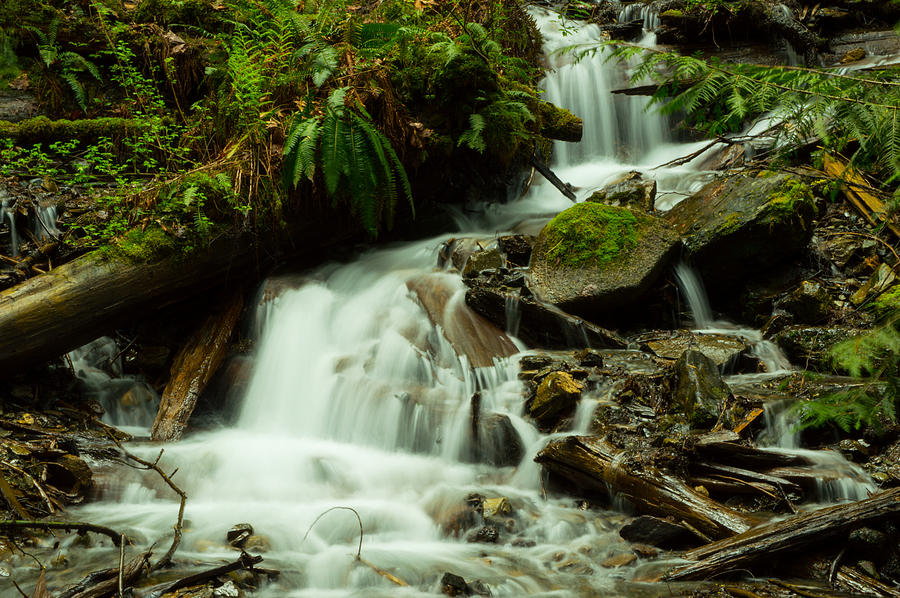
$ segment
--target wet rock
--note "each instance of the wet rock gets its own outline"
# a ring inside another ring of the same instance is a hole
[[[881,531],[867,527],[863,527],[854,530],[849,534],[847,542],[848,552],[856,558],[866,558],[876,560],[880,560],[884,555],[884,550],[889,546],[889,540],[888,535]]]
[[[271,548],[271,544],[267,537],[261,535],[253,534],[247,538],[243,548],[245,551],[256,554],[257,553],[263,553],[268,552]]]
[[[698,351],[687,349],[675,365],[677,380],[673,399],[675,408],[686,416],[693,427],[709,427],[715,424],[725,408],[730,391],[723,380],[715,363]]]
[[[814,324],[819,323],[826,319],[832,308],[832,297],[819,281],[803,281],[798,287],[785,297],[776,303],[776,308],[792,315],[797,324]]]
[[[588,197],[585,201],[615,206],[634,208],[644,212],[649,212],[653,210],[657,189],[657,181],[644,179],[642,174],[637,171],[631,171]]]
[[[621,553],[607,558],[601,562],[601,566],[607,568],[616,568],[629,565],[633,563],[637,560],[637,556],[632,553]]]
[[[47,463],[44,476],[46,483],[70,495],[81,494],[92,487],[92,472],[89,466],[79,457],[68,453],[57,458],[55,462]]]
[[[714,151],[697,165],[697,170],[725,170],[742,166],[744,163],[746,149],[743,144],[731,144]]]
[[[654,354],[665,359],[678,360],[688,349],[700,352],[711,360],[721,370],[730,364],[736,364],[741,357],[749,351],[747,343],[736,337],[720,334],[708,333],[697,333],[685,330],[671,332],[647,334],[640,336],[637,340],[645,345]]]
[[[35,116],[38,111],[38,103],[37,99],[34,95],[23,90],[6,89],[0,88],[0,121],[18,122]]]
[[[632,545],[632,550],[638,557],[643,558],[655,558],[660,553],[657,549],[652,546],[645,544],[641,544],[640,543]]]
[[[509,235],[498,238],[500,249],[505,255],[507,261],[516,266],[527,267],[529,263],[535,238],[527,235]]]
[[[867,53],[865,49],[861,47],[858,47],[853,49],[849,50],[842,56],[840,60],[840,64],[846,64],[859,61],[866,57]]]
[[[478,580],[468,583],[460,576],[450,573],[445,573],[441,580],[441,592],[448,596],[470,596],[474,595],[483,596],[491,596],[491,592],[487,586]]]
[[[466,294],[466,304],[499,327],[509,331],[527,345],[549,349],[575,347],[624,348],[628,342],[616,333],[565,312],[554,306],[536,300],[527,290],[494,284],[492,280],[480,278],[465,280],[470,287]]]
[[[497,413],[493,413],[479,419],[478,426],[478,437],[475,446],[474,462],[485,463],[498,467],[515,466],[519,464],[525,453],[524,443],[507,415]]]
[[[817,327],[797,325],[787,327],[776,335],[774,340],[793,364],[804,369],[811,369],[819,371],[832,371],[829,351],[833,345],[857,335],[859,331],[852,328],[836,326],[828,327]]]
[[[815,247],[816,251],[830,261],[837,267],[841,269],[846,268],[850,263],[875,255],[875,241],[854,235],[847,235],[827,232],[821,235],[817,234]]]
[[[466,537],[466,541],[470,543],[498,543],[500,536],[500,527],[493,525],[486,525],[469,533]]]
[[[485,520],[506,517],[512,513],[512,508],[507,497],[499,497],[497,498],[485,499],[483,502],[483,516]]]
[[[683,237],[688,259],[699,268],[708,287],[726,289],[743,280],[746,275],[769,272],[774,264],[792,259],[805,249],[812,233],[812,220],[816,213],[816,199],[810,185],[803,180],[788,175],[764,172],[733,175],[715,180],[671,209],[664,217]]]
[[[468,257],[462,270],[462,276],[467,277],[476,276],[484,270],[499,268],[505,266],[505,260],[498,247],[495,246],[489,249],[474,252]]]
[[[620,537],[630,542],[650,545],[665,549],[678,549],[697,544],[697,539],[688,529],[681,525],[656,517],[645,515],[637,518],[625,525],[619,532]]]
[[[549,374],[542,380],[537,389],[535,398],[530,407],[529,414],[535,420],[541,429],[550,429],[564,416],[573,413],[584,387],[583,383],[576,381],[570,373],[558,371]]]
[[[626,209],[591,203],[582,203],[565,210],[544,227],[535,244],[529,269],[530,279],[529,288],[539,300],[555,305],[564,310],[584,317],[601,316],[616,307],[633,307],[668,266],[677,251],[679,243],[677,235],[660,219]]]
[[[439,250],[438,266],[442,268],[453,267],[461,272],[467,261],[472,254],[490,248],[493,244],[493,240],[484,238],[451,238],[444,243]]]
[[[877,295],[885,290],[896,281],[897,278],[893,271],[893,269],[886,264],[882,263],[876,269],[869,278],[849,299],[854,305],[859,306],[870,297]]]
[[[254,530],[251,524],[247,523],[237,523],[226,534],[226,540],[228,544],[235,548],[241,548],[253,534]]]

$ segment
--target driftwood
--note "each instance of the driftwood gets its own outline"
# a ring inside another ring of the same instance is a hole
[[[757,562],[814,544],[819,543],[828,538],[847,533],[853,529],[879,519],[900,514],[900,488],[895,488],[856,502],[837,505],[793,516],[782,521],[758,526],[729,538],[723,539],[686,552],[683,557],[696,562],[671,572],[666,578],[672,580],[705,579],[730,571],[745,570]]]
[[[576,201],[576,197],[572,185],[564,182],[551,170],[547,164],[540,160],[537,156],[533,156],[531,160],[531,165],[546,179],[562,193],[566,197],[572,201]]]
[[[75,586],[61,593],[59,598],[102,598],[114,595],[117,591],[121,578],[122,582],[126,587],[131,585],[138,579],[149,564],[150,550],[134,558],[123,567],[121,574],[119,568],[109,569],[91,574]]]
[[[43,521],[19,520],[6,520],[0,522],[0,531],[5,531],[25,529],[59,530],[68,531],[76,531],[80,533],[91,532],[108,536],[117,548],[121,543],[121,534],[107,527],[81,522],[65,522]]]
[[[58,356],[93,339],[114,327],[121,320],[143,310],[155,308],[182,300],[227,281],[231,273],[249,264],[252,257],[250,244],[243,241],[224,241],[187,260],[180,260],[174,257],[147,263],[140,263],[98,252],[88,254],[0,293],[0,371],[10,371]]]
[[[165,594],[173,592],[177,590],[203,584],[220,576],[239,570],[253,570],[254,566],[263,560],[263,557],[258,555],[252,556],[243,551],[237,561],[182,578],[166,587],[160,594]]]
[[[597,437],[571,436],[550,442],[534,459],[551,472],[560,474],[587,490],[606,493],[608,487],[632,503],[638,512],[665,517],[671,516],[710,537],[721,538],[746,531],[757,521],[732,510],[690,488],[675,476],[648,465],[629,469],[624,454]]]
[[[171,378],[164,391],[152,429],[151,438],[156,441],[173,441],[181,438],[199,397],[226,356],[228,349],[228,342],[239,319],[243,305],[243,293],[237,292],[214,311],[188,339],[171,367]]]

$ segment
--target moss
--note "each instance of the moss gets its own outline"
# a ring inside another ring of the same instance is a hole
[[[786,179],[775,192],[771,194],[768,201],[764,207],[763,215],[773,223],[790,221],[801,207],[807,206],[816,212],[815,195],[811,185],[799,179]]]
[[[112,255],[123,256],[136,262],[146,263],[181,253],[184,249],[177,240],[158,227],[149,227],[144,230],[135,229],[126,234],[124,238],[116,245],[106,249]]]
[[[739,213],[730,213],[725,219],[716,229],[717,234],[729,234],[738,230],[743,223],[743,219]]]
[[[637,215],[628,209],[593,203],[580,203],[561,213],[548,224],[544,232],[549,249],[547,253],[549,259],[563,266],[576,267],[591,265],[599,267],[611,262],[621,255],[637,246],[642,225],[648,221],[647,216]]]
[[[874,313],[879,318],[900,312],[900,285],[895,285],[882,293],[871,302],[866,308]]]
[[[153,123],[138,119],[106,118],[67,120],[68,119],[51,120],[44,116],[39,116],[16,123],[5,121],[0,121],[0,137],[12,138],[21,143],[31,143],[61,140],[78,139],[84,141],[94,141],[100,137],[119,138],[130,133],[136,132],[144,128],[149,128]]]
[[[668,17],[671,18],[680,18],[684,17],[684,11],[677,9],[670,9],[662,12],[659,16],[662,18]]]
[[[541,135],[553,139],[576,142],[581,140],[583,124],[583,120],[567,110],[550,103],[541,101],[538,106],[539,127]]]

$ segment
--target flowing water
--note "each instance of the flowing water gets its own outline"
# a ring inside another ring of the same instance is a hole
[[[522,386],[517,379],[519,343],[495,338],[466,319],[459,277],[433,269],[442,237],[369,252],[349,263],[325,265],[297,280],[276,281],[261,298],[257,316],[255,367],[236,420],[231,427],[191,435],[166,447],[161,463],[188,495],[185,532],[176,560],[208,566],[237,558],[225,541],[225,531],[238,522],[252,523],[267,566],[282,570],[282,576],[259,591],[262,597],[440,596],[439,580],[446,571],[486,583],[494,596],[591,596],[627,593],[617,584],[633,575],[635,568],[605,569],[598,564],[608,556],[630,550],[617,534],[623,514],[577,508],[573,500],[544,497],[539,469],[531,459],[548,440],[522,419]],[[580,146],[556,144],[556,172],[576,184],[582,197],[612,178],[634,169],[647,171],[700,146],[670,142],[666,120],[644,110],[643,99],[610,96],[609,89],[628,85],[622,69],[599,54],[577,63],[552,52],[566,45],[596,42],[599,33],[592,25],[579,26],[573,36],[564,36],[553,13],[535,14],[545,34],[553,68],[546,78],[547,98],[585,117],[585,140]],[[74,510],[70,516],[126,531],[140,548],[156,541],[167,546],[178,505],[170,491],[149,473],[115,468],[97,477],[102,499]],[[519,465],[502,467],[473,463],[472,397],[479,396],[481,416],[501,415],[521,437],[526,452]],[[519,202],[486,211],[479,222],[467,221],[469,232],[508,230],[529,217],[547,218],[571,204],[544,183]],[[460,520],[467,495],[508,498],[512,510],[496,519],[502,543],[488,547],[465,542]],[[705,175],[686,167],[653,169],[664,202],[671,204],[703,183]],[[93,551],[71,550],[71,564],[78,572],[110,566],[118,552],[101,539]],[[72,356],[86,383],[123,379],[119,373],[103,371],[85,356],[90,350]],[[355,557],[360,534],[355,514],[345,510],[325,511],[337,506],[354,508],[363,523],[362,558],[410,585],[401,588]],[[609,388],[584,401],[576,416],[576,428],[586,432],[595,406],[608,399]],[[477,356],[499,342],[510,354],[484,363]],[[157,445],[134,443],[128,449],[148,459],[157,457]],[[517,304],[507,305],[508,332],[516,333]],[[714,323],[709,308],[694,315],[700,326]],[[460,351],[459,332],[471,336],[467,351]],[[111,353],[104,340],[94,352]]]

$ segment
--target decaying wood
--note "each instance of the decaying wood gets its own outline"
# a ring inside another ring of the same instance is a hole
[[[98,252],[88,254],[0,293],[0,371],[13,371],[17,368],[56,357],[93,339],[114,327],[124,318],[133,318],[135,313],[185,299],[226,282],[230,276],[247,276],[242,270],[252,259],[251,245],[243,241],[224,241],[204,252],[199,252],[188,260],[180,260],[174,257],[147,263],[140,263]]]
[[[107,527],[88,523],[80,522],[35,521],[30,520],[5,520],[0,522],[0,531],[5,531],[27,529],[58,530],[67,531],[76,531],[80,533],[91,532],[108,536],[113,542],[115,546],[120,546],[122,535],[118,532]]]
[[[832,177],[843,180],[842,190],[849,201],[868,222],[873,225],[878,225],[888,219],[888,209],[882,201],[870,192],[872,188],[853,167],[851,164],[829,155],[825,155],[823,159],[824,172]],[[887,222],[887,227],[900,239],[900,227],[892,222]]]
[[[542,161],[534,155],[531,160],[531,164],[537,171],[566,197],[572,201],[576,201],[576,197],[571,184],[565,183]]]
[[[177,581],[166,587],[160,594],[165,594],[173,592],[177,590],[203,584],[220,576],[239,570],[252,570],[255,564],[263,561],[263,557],[258,555],[252,556],[243,551],[237,561],[188,576]]]
[[[736,535],[686,552],[683,557],[696,562],[671,572],[666,578],[673,580],[703,579],[722,574],[728,571],[746,569],[761,561],[823,541],[879,519],[900,514],[900,488],[895,488],[856,502],[836,505],[811,512],[799,514],[778,522],[758,526]]]
[[[589,491],[605,493],[610,488],[633,504],[637,512],[665,517],[672,516],[712,538],[721,538],[745,531],[755,524],[756,520],[730,509],[689,487],[677,477],[648,465],[629,469],[624,454],[598,437],[571,436],[550,442],[534,459],[552,473],[558,473]]]
[[[888,598],[900,598],[900,589],[888,585],[864,573],[859,569],[855,567],[840,567],[837,572],[836,578],[843,585],[856,594],[868,596],[878,596]]]
[[[74,587],[60,594],[60,598],[103,598],[113,595],[117,590],[119,583],[119,568],[94,573]],[[130,586],[138,579],[149,564],[150,550],[137,556],[126,564],[121,575],[123,583],[126,587]]]
[[[239,319],[243,305],[243,294],[238,292],[215,309],[210,315],[189,338],[175,359],[170,371],[170,379],[163,393],[160,404],[152,429],[151,438],[156,441],[172,441],[180,439],[196,406],[197,400],[227,355],[229,340]]]

